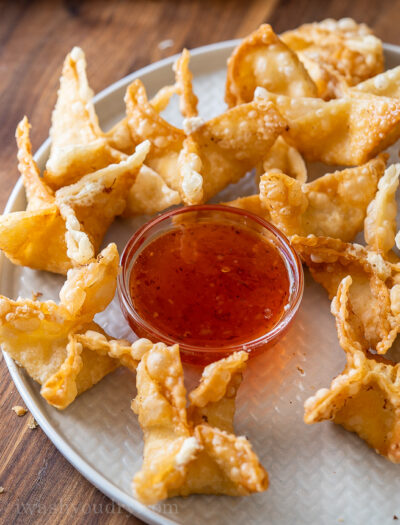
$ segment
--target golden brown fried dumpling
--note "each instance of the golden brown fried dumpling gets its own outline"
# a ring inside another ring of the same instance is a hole
[[[203,179],[203,200],[206,201],[229,184],[237,181],[258,164],[283,130],[286,124],[273,105],[268,103],[264,104],[260,100],[237,106],[214,118],[195,129],[189,136],[196,146],[201,165],[200,172]]]
[[[88,345],[77,340],[77,335],[90,330],[104,334],[101,329],[93,321],[95,314],[104,310],[115,294],[119,257],[115,244],[111,244],[101,252],[97,259],[82,267],[70,270],[68,277],[60,293],[60,304],[50,301],[34,301],[27,299],[12,300],[2,296],[0,300],[0,340],[2,349],[21,365],[33,379],[41,384],[41,395],[51,404],[60,409],[67,407],[77,396],[95,384],[120,364],[118,360],[92,351]]]
[[[343,372],[333,380],[329,388],[324,388],[305,401],[305,422],[309,424],[329,419],[349,430],[356,433],[380,454],[395,463],[400,463],[400,365],[375,355],[363,351],[362,346],[357,339],[357,333],[349,319],[353,316],[349,296],[349,289],[353,280],[348,276],[339,285],[338,292],[332,303],[332,312],[335,316],[340,343],[346,353],[347,363]]]
[[[176,191],[180,191],[180,176],[177,167],[177,160],[182,147],[185,136],[183,131],[173,126],[164,120],[153,107],[148,100],[145,89],[141,81],[137,78],[128,88],[125,97],[127,112],[128,124],[135,142],[141,142],[142,138],[144,137],[151,142],[151,149],[147,158],[147,165],[159,174],[170,188]]]
[[[145,165],[139,171],[138,176],[129,193],[125,214],[127,216],[142,214],[154,214],[181,202],[181,197],[176,188],[172,189],[158,172]],[[185,48],[173,67],[175,74],[175,84],[161,89],[148,103],[158,114],[167,106],[171,97],[175,93],[179,95],[180,109],[184,117],[192,118],[197,116],[197,98],[193,92],[192,81],[192,75],[189,69],[190,54]],[[109,137],[113,137],[115,147],[120,150],[123,146],[124,152],[128,150],[129,139],[133,143],[133,138],[129,126],[127,117],[111,130]]]
[[[358,24],[350,18],[345,18],[337,21],[330,19],[303,25],[293,30],[285,32],[281,36],[282,41],[297,54],[307,69],[311,77],[318,87],[319,96],[328,99],[337,95],[336,87],[338,79],[342,78],[347,85],[352,86],[382,72],[384,65],[383,48],[382,43],[365,24]]]
[[[345,241],[352,241],[357,233],[362,230],[368,206],[374,197],[380,177],[384,174],[386,157],[382,155],[361,166],[327,174],[309,183],[302,183],[283,173],[271,171],[262,175],[260,182],[260,197],[263,207],[267,209],[271,217],[271,221],[289,237],[295,234],[306,236],[310,234],[339,238]]]
[[[255,88],[259,86],[264,87],[271,92],[296,97],[317,97],[317,89],[303,65],[295,53],[282,42],[274,32],[269,24],[264,24],[248,36],[237,46],[228,60],[228,66],[225,96],[226,103],[231,107],[240,104],[250,102],[253,98]]]
[[[320,99],[310,98],[293,98],[268,92],[263,88],[256,88],[256,98],[261,98],[273,102],[288,124],[288,130],[284,132],[284,138],[303,155],[307,161],[320,161],[329,164],[351,166],[363,164],[395,142],[400,137],[400,101],[393,99],[371,95],[360,97],[345,97],[327,102]]]
[[[75,184],[61,188],[55,192],[55,201],[67,226],[72,211],[72,220],[77,219],[88,236],[96,254],[106,232],[116,216],[121,215],[125,208],[129,191],[136,178],[150,147],[149,143],[144,142],[136,147],[135,153],[117,164],[111,164],[91,174],[84,176]],[[74,249],[79,250],[80,239],[75,236],[75,229],[67,230],[67,236],[68,256],[74,260]]]
[[[364,338],[362,342],[365,349],[372,348],[380,354],[386,353],[393,343],[399,329],[396,312],[399,307],[397,289],[394,285],[397,279],[399,267],[384,259],[381,255],[374,251],[357,244],[345,243],[337,239],[311,236],[301,237],[295,235],[291,238],[291,242],[309,268],[313,278],[327,290],[330,298],[335,297],[339,285],[343,278],[350,275],[352,279],[352,285],[349,292],[349,299],[351,307],[361,328]]]
[[[268,487],[268,478],[246,438],[238,437],[231,433],[235,396],[248,355],[241,352],[206,367],[200,385],[190,396],[192,404],[187,415],[186,404],[186,393],[183,382],[183,374],[178,345],[168,347],[159,343],[143,356],[137,370],[137,381],[138,395],[131,405],[139,417],[139,422],[143,430],[145,443],[142,469],[134,477],[133,486],[138,499],[147,504],[152,504],[167,497],[200,493],[243,495],[264,490]]]
[[[98,170],[110,164],[118,162],[124,158],[119,151],[111,147],[100,128],[92,100],[93,93],[88,84],[86,73],[86,60],[83,52],[79,47],[74,47],[70,54],[66,57],[63,68],[57,102],[52,117],[52,126],[50,131],[51,145],[50,155],[46,165],[45,182],[54,189],[74,183],[84,175]]]
[[[29,136],[29,124],[26,118],[18,125],[17,132],[19,166],[27,195],[28,205],[26,211],[10,213],[0,217],[0,248],[12,262],[33,268],[64,274],[73,266],[85,263],[92,258],[99,248],[103,237],[114,218],[123,212],[126,201],[126,196],[148,151],[149,144],[138,145],[136,153],[117,164],[113,164],[94,173],[85,176],[75,184],[63,188],[54,193],[44,182],[32,157]]]
[[[149,140],[152,145],[145,163],[160,175],[169,187],[178,192],[185,203],[194,204],[206,201],[230,183],[237,181],[261,161],[265,154],[285,127],[285,123],[273,105],[260,100],[236,107],[204,123],[196,121],[196,125],[186,132],[173,126],[164,120],[154,109],[148,101],[144,87],[140,80],[135,80],[128,89],[126,99],[129,126],[136,141]]]

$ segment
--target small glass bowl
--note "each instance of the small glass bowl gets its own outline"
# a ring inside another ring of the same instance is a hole
[[[299,307],[303,293],[304,285],[304,279],[301,261],[297,253],[291,246],[286,236],[270,223],[254,214],[242,209],[220,205],[198,205],[176,209],[162,214],[153,219],[137,230],[128,242],[122,254],[121,261],[122,270],[118,278],[118,293],[122,311],[130,326],[137,336],[147,338],[154,342],[163,342],[169,345],[179,343],[182,361],[203,365],[227,356],[237,351],[244,350],[248,352],[250,356],[254,356],[264,351],[274,345],[286,331]],[[174,229],[175,225],[186,221],[195,222],[215,222],[227,224],[236,224],[256,232],[269,240],[277,248],[283,259],[289,275],[290,286],[288,302],[284,314],[272,329],[260,337],[241,344],[211,347],[204,347],[189,345],[172,339],[150,323],[144,320],[135,309],[130,294],[130,275],[136,258],[144,248],[157,237],[166,232]]]

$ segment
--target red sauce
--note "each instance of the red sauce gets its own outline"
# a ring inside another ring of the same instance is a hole
[[[245,343],[263,335],[272,329],[282,317],[289,298],[289,278],[287,269],[277,248],[263,237],[241,226],[211,222],[190,223],[186,222],[154,239],[141,252],[135,260],[131,273],[130,292],[135,309],[144,320],[175,341],[190,345],[207,347],[226,346]]]

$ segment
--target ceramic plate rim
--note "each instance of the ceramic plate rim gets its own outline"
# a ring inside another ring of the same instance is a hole
[[[73,448],[62,435],[62,432],[54,428],[32,396],[30,386],[28,381],[10,356],[3,352],[4,359],[15,385],[18,391],[30,412],[36,420],[43,431],[58,450],[84,477],[106,496],[132,514],[150,524],[159,525],[172,525],[176,523],[142,504],[133,497],[126,494],[107,479],[93,467],[88,464]],[[126,76],[107,87],[94,97],[95,105],[109,97],[117,90],[143,75],[153,72],[165,66],[170,65],[178,58],[179,53],[144,67]],[[212,54],[218,51],[230,52],[241,39],[233,39],[203,46],[190,50],[192,57],[207,54]],[[14,187],[5,206],[4,213],[11,212],[23,189],[22,178],[20,177]],[[46,138],[33,157],[37,161],[44,155],[50,144],[50,138]],[[400,46],[384,43],[384,50],[398,55],[400,60]],[[0,259],[0,279],[2,276],[3,264],[5,257],[1,252]]]

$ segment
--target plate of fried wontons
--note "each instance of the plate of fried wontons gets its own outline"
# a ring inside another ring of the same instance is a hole
[[[400,136],[400,48],[384,44],[368,28],[349,19],[326,20],[276,34],[270,25],[262,25],[241,41],[224,42],[182,53],[135,72],[94,97],[87,74],[84,51],[74,47],[60,66],[60,87],[48,139],[33,157],[29,116],[22,119],[16,130],[20,179],[0,220],[1,278],[0,341],[13,380],[36,421],[65,457],[88,479],[114,501],[149,523],[281,524],[304,523],[391,523],[400,513],[400,374],[398,333],[400,329],[400,235],[397,228]],[[158,213],[174,206],[201,204],[207,201],[245,208],[270,221],[287,235],[305,263],[305,294],[295,321],[276,346],[253,360],[243,351],[201,369],[181,363],[178,347],[136,338],[124,320],[115,294],[120,254],[133,232]]]

